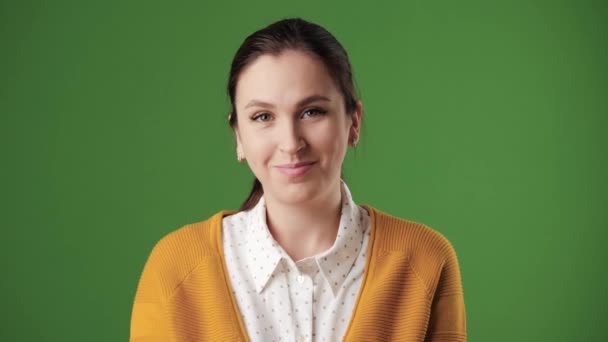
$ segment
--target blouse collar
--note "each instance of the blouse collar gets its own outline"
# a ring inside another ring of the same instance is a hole
[[[354,203],[350,191],[345,182],[341,180],[341,214],[338,232],[333,245],[327,250],[316,255],[300,260],[298,264],[310,263],[311,259],[317,264],[322,275],[332,289],[335,297],[360,253],[364,235],[364,214],[365,210]],[[261,293],[269,281],[273,277],[277,267],[282,261],[294,266],[294,262],[272,236],[268,228],[266,218],[266,203],[263,195],[254,208],[247,212],[245,220],[247,227],[245,240],[248,253],[250,257],[246,259],[250,270],[253,274],[253,278],[257,292]]]

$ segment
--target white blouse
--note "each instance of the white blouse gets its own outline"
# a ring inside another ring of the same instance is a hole
[[[270,234],[266,222],[266,209],[264,197],[250,210],[223,217],[223,245],[227,269],[242,319],[251,341],[337,341],[342,339],[350,320],[363,275],[369,236],[370,214],[363,208],[355,204],[345,183],[341,180],[342,208],[338,234],[331,248],[319,254],[294,262]]]

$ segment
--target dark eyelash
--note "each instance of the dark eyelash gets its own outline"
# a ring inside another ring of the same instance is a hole
[[[306,110],[305,109],[304,113],[311,111],[311,112],[315,112],[319,115],[322,115],[327,113],[327,111],[323,109],[319,108],[310,108]]]
[[[269,116],[270,114],[266,112],[262,112],[257,114],[252,117],[251,118],[252,121],[257,121],[259,120],[257,120],[260,116],[265,115]],[[264,122],[265,121],[258,121],[260,122]]]
[[[310,108],[306,110],[302,113],[311,112],[317,113],[315,114],[317,115],[323,115],[327,113],[327,110],[326,110],[319,108]],[[251,118],[252,121],[264,122],[266,121],[257,121],[259,120],[257,119],[263,115],[267,115],[269,116],[270,114],[266,112],[262,112],[257,114],[252,117]]]

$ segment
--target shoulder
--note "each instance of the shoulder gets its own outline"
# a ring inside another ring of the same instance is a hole
[[[456,260],[456,255],[455,250],[452,244],[443,234],[426,224],[394,216],[377,209],[370,207],[366,207],[371,209],[372,222],[374,233],[375,246],[379,251],[403,253],[411,263],[437,267],[441,268],[445,264]]]
[[[412,268],[414,272],[424,283],[429,293],[434,292],[439,287],[440,294],[462,293],[461,281],[457,255],[451,242],[441,233],[425,224],[402,218],[396,217],[373,208],[369,207],[371,210],[374,253],[387,261],[404,262]]]
[[[222,218],[231,211],[221,211],[204,220],[184,225],[168,233],[157,241],[150,253],[143,272],[163,286],[161,297],[167,298],[179,285],[202,261],[211,257],[217,257],[220,251]]]
[[[442,254],[453,248],[451,243],[443,234],[426,224],[407,219],[394,216],[372,207],[368,207],[372,212],[372,218],[374,222],[380,245],[379,247],[388,250],[402,250],[415,247],[432,251]]]

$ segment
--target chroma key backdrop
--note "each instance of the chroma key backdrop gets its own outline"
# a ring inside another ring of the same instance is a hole
[[[0,341],[128,341],[131,309],[139,277],[152,247],[163,236],[186,224],[201,221],[222,209],[237,209],[249,190],[253,176],[245,163],[237,164],[233,137],[226,120],[230,104],[225,90],[231,59],[244,37],[281,17],[300,17],[323,25],[342,42],[349,54],[364,108],[363,131],[356,153],[348,152],[343,171],[355,201],[400,217],[427,224],[447,237],[455,248],[461,268],[469,341],[606,341],[608,212],[608,2],[587,0],[337,1],[31,1],[0,1],[0,73],[2,237],[0,241]]]

